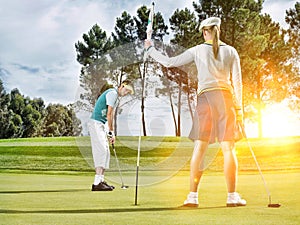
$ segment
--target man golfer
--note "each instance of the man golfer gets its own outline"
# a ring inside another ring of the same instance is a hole
[[[242,80],[239,55],[234,48],[220,41],[220,26],[221,22],[220,18],[212,17],[202,21],[200,27],[200,31],[205,39],[205,43],[192,47],[178,56],[170,58],[162,54],[153,47],[151,41],[145,39],[145,48],[150,56],[155,60],[167,67],[174,67],[183,65],[194,61],[198,71],[198,89],[197,104],[192,128],[189,136],[194,142],[194,149],[191,161],[190,170],[190,192],[184,202],[184,206],[194,207],[198,207],[198,186],[204,170],[202,166],[204,156],[209,144],[218,141],[220,141],[224,157],[224,170],[228,193],[227,198],[227,206],[232,207],[246,205],[246,201],[236,192],[237,170],[237,162],[235,150],[235,134],[238,117],[242,122]]]
[[[96,102],[89,124],[89,130],[91,139],[92,151],[95,169],[96,174],[95,175],[94,182],[92,186],[92,191],[111,191],[115,188],[113,186],[109,185],[105,182],[104,177],[105,170],[109,168],[110,157],[109,144],[107,138],[108,137],[110,143],[114,145],[115,137],[113,127],[113,113],[115,107],[118,103],[118,99],[129,94],[134,94],[133,88],[128,81],[123,81],[118,88],[110,88],[100,95]],[[106,133],[105,125],[107,121],[108,133]]]

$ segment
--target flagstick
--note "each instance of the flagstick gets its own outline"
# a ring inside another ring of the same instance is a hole
[[[140,132],[138,142],[138,153],[137,158],[136,175],[136,181],[135,198],[135,205],[137,205],[137,201],[138,187],[138,180],[139,168],[140,158],[141,144],[141,140],[143,125],[144,107],[144,106],[141,102],[141,111],[140,128]],[[144,67],[142,77],[142,101],[143,101],[145,94],[145,80],[146,67],[146,63],[144,63]]]
[[[136,174],[136,182],[135,197],[135,205],[137,205],[137,201],[138,187],[138,179],[139,169],[140,155],[141,139],[142,126],[142,122],[141,121],[143,120],[140,120],[140,133],[138,143],[138,152],[137,159]]]
[[[136,174],[136,180],[135,199],[135,205],[137,205],[138,186],[138,182],[139,166],[140,159],[141,141],[142,130],[143,122],[142,124],[144,109],[142,109],[143,106],[141,105],[141,114],[140,127],[140,131],[138,143],[138,153],[137,157]],[[154,1],[150,10],[148,21],[147,30],[147,40],[151,40],[152,33],[152,29],[154,12]],[[143,101],[145,89],[144,84],[145,86],[145,82],[146,64],[146,60],[148,56],[147,52],[145,52],[144,55],[144,69],[142,77],[142,101]]]

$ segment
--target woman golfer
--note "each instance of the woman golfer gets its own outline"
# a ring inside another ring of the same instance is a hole
[[[110,88],[100,95],[96,102],[90,121],[89,126],[89,130],[91,139],[92,151],[95,169],[95,173],[96,171],[94,182],[92,186],[92,191],[111,191],[115,188],[112,186],[107,184],[104,180],[104,174],[105,170],[109,168],[110,156],[109,146],[107,138],[108,136],[110,143],[114,143],[115,139],[113,127],[113,112],[114,108],[117,104],[118,97],[121,97],[134,92],[132,87],[128,81],[124,81],[118,88]],[[107,133],[106,135],[105,126],[106,121],[109,129],[108,135]]]
[[[167,67],[177,67],[194,61],[196,65],[198,73],[198,89],[197,104],[194,117],[193,125],[189,136],[194,142],[194,149],[190,166],[190,192],[184,202],[184,206],[194,207],[198,207],[198,185],[203,173],[203,167],[202,165],[205,153],[208,147],[209,143],[220,142],[224,158],[224,170],[228,193],[227,202],[227,206],[231,207],[238,206],[246,206],[246,201],[242,199],[236,191],[237,175],[237,160],[235,150],[235,144],[234,135],[238,118],[242,119],[242,82],[239,55],[235,49],[219,40],[221,19],[216,17],[212,17],[202,21],[200,27],[200,31],[205,39],[205,43],[192,47],[178,56],[170,58],[162,54],[153,47],[151,41],[145,40],[144,46],[148,53],[153,59]]]

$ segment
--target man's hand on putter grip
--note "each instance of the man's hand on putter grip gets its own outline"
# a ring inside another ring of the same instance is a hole
[[[113,131],[109,131],[107,134],[107,136],[109,140],[110,143],[113,144],[114,144],[115,140],[115,136]]]

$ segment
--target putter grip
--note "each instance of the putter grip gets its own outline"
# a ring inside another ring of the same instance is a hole
[[[241,131],[244,138],[248,138],[247,137],[245,130],[245,127],[240,123],[239,122],[240,131]]]

